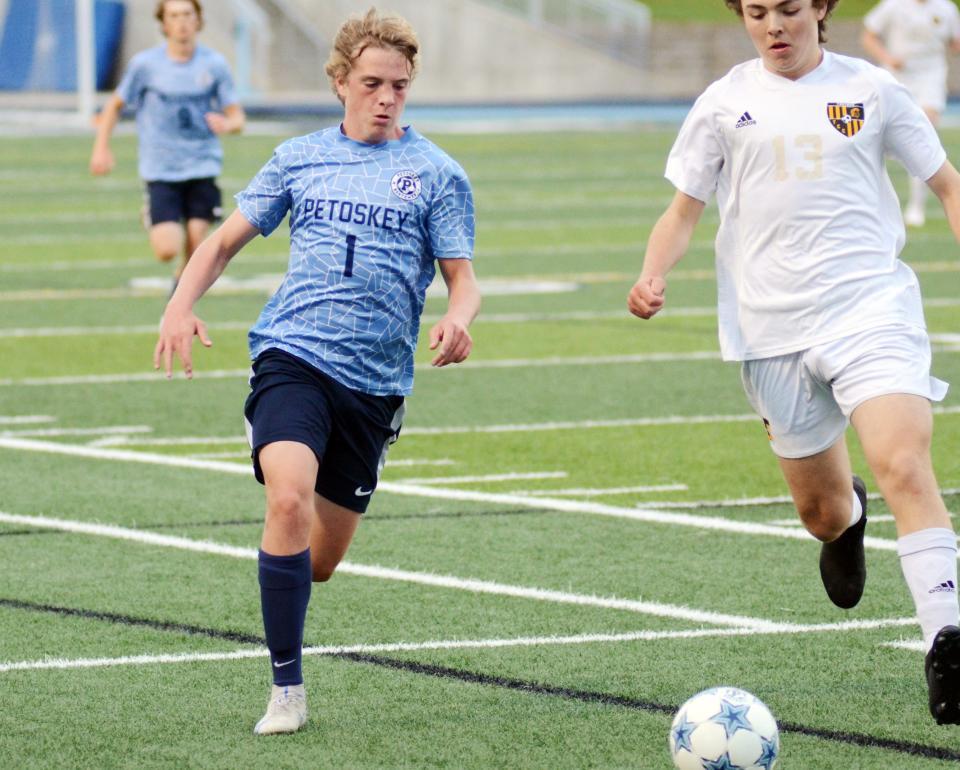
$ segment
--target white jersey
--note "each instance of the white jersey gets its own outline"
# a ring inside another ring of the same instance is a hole
[[[946,58],[951,41],[960,37],[960,12],[952,0],[883,0],[864,17],[865,28],[880,37],[891,55],[903,61],[903,67],[893,73],[914,95],[923,107],[932,107],[941,111],[945,105],[948,68]]]
[[[666,177],[682,192],[706,203],[715,192],[721,218],[716,243],[720,345],[724,360],[747,360],[791,353],[870,328],[897,323],[925,327],[918,282],[912,270],[898,259],[906,238],[899,203],[885,168],[885,155],[892,155],[914,176],[928,180],[947,159],[933,126],[903,87],[884,71],[862,60],[825,52],[819,67],[796,81],[768,72],[759,58],[735,67],[700,96],[685,121],[667,161]]]

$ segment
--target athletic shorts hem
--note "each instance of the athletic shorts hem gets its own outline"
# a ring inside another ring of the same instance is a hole
[[[782,451],[777,448],[775,440],[771,442],[771,449],[778,458],[789,460],[794,460],[805,459],[819,454],[831,448],[845,434],[847,425],[828,441],[826,440],[820,445],[815,446],[811,449],[799,449]]]

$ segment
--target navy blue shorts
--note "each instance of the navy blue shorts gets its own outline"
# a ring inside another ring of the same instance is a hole
[[[146,193],[149,205],[149,220],[146,224],[150,226],[166,222],[179,222],[194,219],[200,219],[210,222],[219,221],[222,214],[222,199],[221,192],[213,178],[202,178],[178,182],[156,181],[148,181]]]
[[[350,389],[293,355],[277,349],[268,349],[254,360],[251,390],[244,409],[256,478],[262,485],[264,481],[258,451],[265,445],[279,441],[299,442],[311,448],[320,464],[314,487],[318,494],[336,504],[360,513],[366,510],[386,459],[387,448],[398,439],[404,410],[404,398],[400,396],[374,396]]]

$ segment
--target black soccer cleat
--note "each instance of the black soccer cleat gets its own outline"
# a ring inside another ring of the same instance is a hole
[[[935,638],[932,646],[925,659],[925,670],[929,693],[929,706],[931,714],[938,724],[960,724],[960,628],[950,625],[942,628]]]
[[[822,544],[820,558],[820,570],[822,582],[831,601],[840,608],[849,609],[855,607],[862,596],[866,579],[864,540],[867,504],[865,484],[858,476],[853,476],[853,488],[862,506],[863,514],[858,522],[849,528],[834,541]]]

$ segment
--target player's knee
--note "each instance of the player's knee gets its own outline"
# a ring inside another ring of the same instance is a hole
[[[798,512],[803,523],[808,532],[821,542],[831,542],[841,535],[848,525],[852,510],[847,510],[849,505],[844,506],[840,501],[833,501],[825,499],[811,499],[798,506]]]
[[[154,253],[157,260],[164,263],[172,261],[179,254],[179,249],[163,245],[154,245]]]
[[[282,528],[286,533],[309,525],[309,518],[312,512],[312,501],[303,497],[294,489],[288,490],[271,490],[268,501],[267,512],[267,519],[270,526]]]
[[[928,480],[932,477],[926,458],[916,452],[904,450],[900,450],[888,454],[878,462],[874,463],[872,469],[880,485],[886,494],[915,497],[923,494]]]

